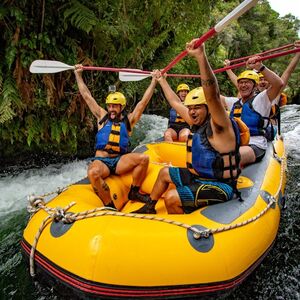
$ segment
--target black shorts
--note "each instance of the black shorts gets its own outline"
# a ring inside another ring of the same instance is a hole
[[[265,154],[266,150],[260,148],[255,145],[251,144],[249,144],[249,148],[250,146],[253,150],[255,154],[256,159],[255,162],[258,162],[262,160]]]
[[[184,212],[189,213],[201,207],[208,205],[215,204],[223,202],[230,200],[233,196],[233,188],[229,185],[225,183],[211,180],[200,179],[189,171],[187,168],[183,168],[169,167],[169,174],[171,179],[175,186],[180,198]]]
[[[169,125],[169,128],[173,129],[177,134],[178,135],[181,130],[186,128],[189,129],[190,129],[190,128],[189,124],[185,123],[173,123]]]

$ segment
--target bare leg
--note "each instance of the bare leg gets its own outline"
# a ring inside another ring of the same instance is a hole
[[[160,199],[162,195],[166,192],[170,183],[172,183],[169,173],[169,167],[165,167],[160,170],[160,171],[157,178],[151,193],[150,196],[152,200],[156,200]]]
[[[133,182],[132,184],[136,186],[141,186],[146,176],[149,163],[149,156],[141,153],[128,153],[130,154],[123,155],[117,165],[116,172],[116,174],[121,175],[126,173],[132,171]]]
[[[149,156],[142,153],[131,153],[129,154],[123,155],[117,165],[116,172],[119,175],[132,171],[132,184],[129,191],[128,195],[128,199],[133,201],[137,201],[145,203],[149,202],[149,195],[143,194],[140,193],[140,188],[147,174],[148,167],[149,163]]]
[[[107,205],[112,202],[110,194],[110,190],[109,187],[104,180],[108,175],[109,177],[110,172],[107,166],[103,163],[101,161],[95,160],[89,165],[88,170],[88,177],[92,185],[95,192],[102,201],[103,201],[104,205]]]
[[[164,199],[166,208],[169,214],[183,214],[184,212],[180,198],[178,193],[176,189],[172,189],[167,192]]]
[[[168,128],[164,133],[164,141],[170,142],[174,142],[172,141],[177,140],[177,135],[176,131],[171,128]]]
[[[240,150],[241,159],[240,163],[241,167],[243,167],[247,165],[255,162],[256,158],[255,154],[252,148],[248,146],[241,146],[239,152]]]
[[[182,129],[179,133],[178,141],[181,142],[186,142],[188,139],[189,133],[190,135],[190,130],[187,128],[183,128],[185,129]]]
[[[169,167],[165,167],[160,170],[160,171],[156,181],[153,188],[152,192],[151,192],[149,201],[141,208],[135,211],[133,211],[133,213],[154,214],[156,213],[155,206],[158,200],[167,190],[169,186],[169,183],[171,183],[171,179],[169,175]]]
[[[140,161],[136,167],[135,166],[132,174],[133,180],[132,185],[137,186],[141,186],[146,176],[148,168],[149,162],[149,156],[142,154],[140,158]]]

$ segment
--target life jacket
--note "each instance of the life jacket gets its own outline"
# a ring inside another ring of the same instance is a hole
[[[196,128],[192,126],[192,132],[189,136],[187,143],[187,167],[191,173],[192,173],[203,179],[216,180],[228,183],[235,187],[236,187],[236,181],[241,171],[239,167],[240,159],[239,149],[240,145],[240,136],[238,127],[235,121],[231,119],[236,139],[236,146],[235,150],[227,153],[220,153],[213,148],[209,142],[208,137],[211,133],[210,117],[202,126]],[[230,170],[230,178],[224,178],[224,171]],[[224,166],[224,157],[228,157],[229,166]]]
[[[250,131],[248,127],[241,119],[242,118],[234,117],[233,118],[233,119],[236,123],[238,127],[239,131],[240,139],[240,145],[243,146],[248,145],[250,140]]]
[[[288,101],[287,99],[287,95],[285,93],[281,93],[280,95],[279,106],[281,107],[286,105]]]
[[[278,116],[280,109],[280,107],[285,106],[287,103],[287,95],[285,93],[281,93],[279,97],[279,99],[278,104],[276,104],[272,105],[270,113],[270,118],[276,120]]]
[[[279,99],[278,104],[274,104],[271,109],[270,115],[270,119],[274,122],[273,123],[277,125],[278,132],[280,135],[281,129],[281,118],[280,107],[285,106],[287,103],[287,96],[285,93],[281,93],[279,97]]]
[[[104,124],[104,126],[97,132],[96,137],[96,141],[95,150],[103,150],[111,154],[124,154],[128,152],[129,147],[130,143],[129,142],[129,138],[131,134],[131,128],[130,123],[126,114],[122,114],[123,118],[121,119],[123,120],[113,121],[108,118],[108,113],[99,121],[99,125]]]
[[[169,126],[171,126],[175,124],[187,124],[183,118],[177,113],[175,109],[171,108],[170,111],[169,122]]]
[[[272,105],[270,113],[270,119],[275,120],[277,120],[277,117],[280,111],[280,106],[277,104],[273,104],[275,105]]]
[[[255,97],[251,99],[250,99],[245,103],[242,106],[241,101],[241,99],[240,99],[234,103],[232,109],[230,113],[230,117],[240,118],[247,126],[248,127],[250,132],[250,136],[265,136],[266,130],[266,129],[270,124],[270,118],[268,117],[263,117],[261,114],[254,110],[253,105],[253,101]],[[267,124],[265,124],[265,121],[267,121]]]

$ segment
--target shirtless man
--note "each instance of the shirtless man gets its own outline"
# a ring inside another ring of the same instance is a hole
[[[193,40],[186,45],[187,52],[196,59],[200,69],[202,86],[191,91],[186,97],[184,104],[180,101],[163,76],[157,70],[155,73],[167,99],[171,105],[191,127],[192,132],[187,143],[187,168],[169,167],[164,167],[160,171],[147,203],[134,213],[141,213],[156,214],[155,205],[165,192],[164,200],[168,213],[172,214],[189,213],[203,206],[230,200],[233,196],[239,171],[239,134],[235,122],[231,121],[220,99],[219,87],[206,56],[204,46],[193,48],[197,40]]]

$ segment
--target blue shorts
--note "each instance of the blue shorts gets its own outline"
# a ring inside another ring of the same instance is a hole
[[[109,168],[110,172],[110,174],[115,174],[117,165],[121,157],[122,156],[119,156],[115,157],[94,157],[89,160],[92,161],[98,160],[102,162]]]
[[[200,179],[195,175],[190,172],[187,168],[183,168],[169,167],[169,173],[170,177],[175,186],[180,198],[184,212],[189,213],[201,207],[213,204],[224,202],[232,199],[233,195],[233,188],[228,184],[221,182]]]

